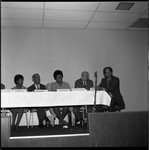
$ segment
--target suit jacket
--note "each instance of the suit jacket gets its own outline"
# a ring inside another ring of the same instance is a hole
[[[34,84],[33,84],[29,87],[28,88],[27,90],[29,91],[33,91],[37,89],[36,88]],[[42,84],[40,84],[40,89],[44,89],[42,90],[46,89],[46,86]]]
[[[5,84],[4,86],[1,82],[1,89],[5,89]]]
[[[114,76],[113,75],[109,83],[109,87],[107,87],[107,80],[106,78],[102,78],[101,83],[100,82],[99,87],[101,87],[105,88],[108,93],[110,92],[112,94],[113,98],[112,98],[115,104],[119,106],[120,109],[124,109],[125,108],[125,104],[122,96],[120,90],[120,85],[119,78]]]
[[[93,87],[93,81],[89,79],[86,81],[86,86],[83,85],[83,83],[82,79],[79,79],[75,81],[75,88],[86,88],[84,89],[91,90],[89,89]]]

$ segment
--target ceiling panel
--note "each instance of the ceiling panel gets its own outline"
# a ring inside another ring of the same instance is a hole
[[[144,11],[148,9],[148,1],[144,2],[135,2],[135,3],[130,11],[131,12],[146,12]]]
[[[131,8],[130,10],[117,10],[115,9],[118,5],[120,2],[101,2],[97,10],[98,11],[106,11],[109,12],[107,11],[118,12],[140,12],[141,13],[145,11],[148,7],[148,2],[147,1],[145,2],[135,2],[131,1],[133,2],[129,1],[131,2],[127,2],[123,1],[126,3],[135,3]]]
[[[7,26],[11,27],[9,26],[16,27],[42,27],[42,21],[40,20],[22,20],[8,19],[3,19],[1,22],[1,26]]]
[[[92,17],[92,21],[98,21],[113,22],[132,22],[137,19],[140,15],[140,13],[118,13],[104,12],[96,12],[93,18]]]
[[[97,11],[117,11],[115,9],[119,3],[120,2],[101,2],[99,6],[98,7]],[[118,12],[120,12],[119,10]]]
[[[132,1],[132,3],[135,3],[130,10],[115,10],[115,8],[121,3],[116,1],[114,2],[98,2],[93,2],[1,2],[1,21],[3,26],[34,27],[50,28],[63,29],[86,29],[87,24],[89,29],[123,29],[127,29],[128,25],[134,23],[141,18],[148,18],[148,1],[143,1],[138,2]],[[125,2],[129,4],[129,1]],[[44,27],[43,25],[44,22]]]
[[[148,18],[148,14],[146,13],[142,15],[141,18]]]
[[[43,15],[43,10],[35,9],[21,9],[7,8],[3,8],[1,11],[1,18],[7,18],[22,19],[42,19]]]
[[[61,11],[49,10],[45,10],[45,20],[60,20],[73,21],[71,20],[76,21],[88,21],[90,20],[92,15],[93,15],[93,12],[76,11]]]
[[[97,7],[100,2],[58,2],[60,3],[54,2],[45,2],[45,9],[52,9],[67,10],[90,10],[94,11]]]
[[[17,8],[30,8],[43,9],[43,6],[44,2],[1,2],[1,7]]]
[[[111,23],[97,22],[90,22],[90,23],[87,28],[88,29],[127,29],[127,27],[131,24],[129,23]]]
[[[49,28],[53,28],[66,29],[66,28],[71,29],[82,29],[86,27],[87,26],[87,22],[67,22],[63,21],[65,22],[61,21],[45,21],[44,23],[44,27]]]
[[[148,28],[143,28],[137,27],[139,28],[135,27],[128,27],[127,30],[137,30],[142,31],[140,30],[145,31],[149,32],[148,31]]]
[[[147,11],[146,13],[142,14],[141,18],[148,18],[149,15]]]

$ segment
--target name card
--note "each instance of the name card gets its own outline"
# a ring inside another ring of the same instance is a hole
[[[27,92],[27,89],[12,89],[12,92]]]
[[[83,88],[73,88],[70,90],[75,91],[87,91],[87,89]]]
[[[70,89],[57,89],[57,91],[70,91]]]
[[[12,92],[12,89],[1,89],[1,92]]]
[[[40,90],[35,89],[34,92],[47,92],[49,90],[44,90],[40,89]]]

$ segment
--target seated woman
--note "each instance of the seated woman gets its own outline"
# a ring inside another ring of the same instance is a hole
[[[63,81],[63,74],[61,70],[56,70],[53,74],[53,76],[56,81],[56,82],[51,83],[50,86],[46,87],[48,88],[48,91],[57,91],[57,89],[70,89],[70,85],[66,82]],[[64,119],[66,115],[67,115],[69,111],[69,107],[67,106],[63,106],[65,107],[54,107],[49,109],[52,110],[53,113],[51,113],[55,115],[53,116],[56,116],[59,120],[59,124],[64,128],[68,128],[68,121],[67,123]],[[61,108],[62,108],[62,114],[61,112]]]
[[[110,106],[108,111],[111,112],[119,111],[123,109],[125,109],[125,104],[122,96],[120,90],[120,82],[118,77],[113,76],[113,69],[110,67],[105,67],[103,70],[103,74],[105,78],[102,78],[101,82],[98,87],[95,88],[98,90],[105,90],[111,97],[111,101]],[[101,106],[97,106],[96,109],[97,111],[101,112],[103,111]]]
[[[17,131],[18,129],[18,127],[24,111],[24,109],[20,108],[19,109],[13,108],[11,110],[13,117],[12,128],[16,129]],[[15,81],[16,86],[12,88],[12,90],[17,89],[26,89],[28,88],[23,86],[24,79],[23,75],[19,74],[17,74],[14,78],[14,83]],[[17,117],[17,121],[16,121],[16,117]],[[17,115],[17,113],[18,114],[18,118]],[[16,123],[15,125],[15,121]]]

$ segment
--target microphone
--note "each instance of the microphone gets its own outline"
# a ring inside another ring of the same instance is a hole
[[[97,84],[97,70],[94,74],[95,80],[95,90],[94,101],[93,112],[97,111],[96,110],[96,98],[97,88],[96,90]]]

